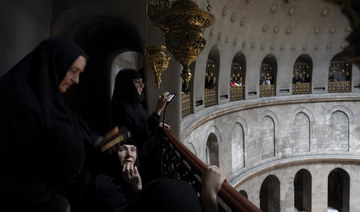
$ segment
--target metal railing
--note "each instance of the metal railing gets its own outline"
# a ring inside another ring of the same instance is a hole
[[[199,193],[201,186],[201,176],[203,172],[206,167],[206,165],[180,142],[174,135],[170,130],[165,130],[165,135],[162,140],[162,169],[164,177],[168,177],[180,179],[187,181]],[[254,212],[258,212],[262,211],[258,208],[241,194],[235,190],[232,186],[225,181],[222,186],[220,190],[218,195],[218,199],[219,207],[220,211]]]
[[[339,81],[333,82],[335,81],[329,81],[328,84],[328,93],[340,93],[351,92],[351,85],[350,81]]]
[[[189,114],[191,113],[191,108],[190,93],[188,94],[182,94],[181,102],[182,112],[182,117],[184,117]]]
[[[205,107],[210,107],[208,106],[216,105],[217,103],[217,89],[206,89],[204,92],[204,97]]]
[[[262,85],[258,86],[260,87],[260,97],[266,97],[275,96],[275,85],[273,84],[271,85]]]
[[[239,87],[230,87],[230,102],[235,101],[241,100],[245,99],[244,93],[245,89],[245,87],[243,86]]]
[[[310,94],[311,92],[311,83],[299,83],[295,84],[292,84],[292,93],[293,95],[306,94]]]

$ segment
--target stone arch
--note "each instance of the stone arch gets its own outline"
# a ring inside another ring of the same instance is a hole
[[[296,60],[293,69],[292,79],[293,89],[293,94],[310,94],[311,92],[311,84],[312,76],[313,62],[311,58],[308,54],[301,54]]]
[[[233,59],[232,63],[231,72],[231,76],[229,77],[238,77],[237,74],[239,74],[239,77],[242,77],[242,85],[245,85],[246,73],[246,59],[244,54],[242,51],[238,51],[240,52],[237,52]]]
[[[262,183],[260,191],[260,208],[263,212],[280,211],[280,182],[278,178],[274,175],[268,175]]]
[[[240,50],[234,57],[232,62],[230,76],[230,101],[234,101],[241,100],[245,98],[245,87],[246,81],[245,83],[246,77],[246,59],[244,53]]]
[[[341,151],[349,151],[350,145],[350,136],[351,132],[350,127],[352,120],[354,120],[354,115],[351,110],[343,106],[336,106],[330,109],[330,111],[329,124],[330,122],[329,129],[329,138],[330,142],[334,145],[329,146],[330,150]]]
[[[335,168],[329,173],[328,178],[328,206],[329,208],[333,208],[339,211],[347,212],[349,211],[350,189],[350,177],[349,175],[344,169],[340,168]]]
[[[238,192],[244,196],[244,197],[248,199],[248,195],[246,191],[245,190],[241,190]]]
[[[295,115],[301,112],[305,113],[308,117],[309,118],[311,123],[315,122],[315,116],[312,111],[305,107],[299,107],[295,109],[294,112]],[[293,121],[295,117],[294,115],[293,119]]]
[[[210,165],[215,165],[219,166],[219,150],[218,141],[216,136],[214,133],[210,133],[207,139],[206,144],[206,151],[207,163]]]
[[[259,116],[259,126],[262,126],[260,132],[261,136],[259,140],[258,141],[258,149],[262,159],[265,159],[276,156],[276,146],[275,139],[277,134],[276,131],[277,126],[279,126],[279,122],[277,116],[271,111],[267,110]]]
[[[352,63],[347,59],[346,59],[342,53],[338,53],[332,58],[330,64],[329,64],[328,85],[328,92],[331,93],[336,93],[351,92],[351,87],[352,67]]]
[[[205,90],[204,99],[205,103],[205,107],[211,106],[217,104],[218,104],[218,88],[217,90],[219,79],[220,59],[220,53],[218,45],[214,45],[211,49],[208,56],[205,75],[204,82]]]
[[[230,134],[231,138],[230,139],[231,143],[232,159],[232,171],[234,172],[239,169],[246,166],[246,160],[245,156],[246,148],[246,139],[248,135],[248,127],[246,122],[243,118],[239,117],[235,118],[235,123],[232,128],[228,128],[231,129]],[[237,125],[239,130],[235,130]],[[242,133],[238,134],[237,133],[235,133],[240,131]]]
[[[336,81],[344,81],[351,80],[352,64],[343,54],[344,53],[336,53],[331,60],[329,67],[329,77],[331,73],[334,73],[338,76],[333,76]],[[350,72],[349,73],[347,76],[346,71]],[[344,70],[344,72],[341,71]]]
[[[310,145],[311,145],[310,141],[311,137],[310,138],[311,132],[310,134],[311,128],[311,122],[309,116],[304,112],[298,112],[294,117],[293,127],[294,133],[295,144],[294,148],[295,152],[310,152]]]
[[[307,151],[310,152],[312,143],[311,141],[312,139],[312,128],[313,124],[315,121],[315,117],[312,111],[305,107],[299,107],[294,110],[293,122],[294,124],[293,132],[295,143],[295,153],[299,142],[297,142],[299,136],[300,138],[301,136],[301,143],[303,147],[308,146]],[[298,114],[301,114],[305,116],[302,118],[308,119],[308,124],[305,128],[304,126],[302,127],[301,128],[306,131],[306,135],[305,136],[299,132],[297,130],[295,124],[297,121],[296,119]],[[303,150],[305,149],[303,148],[299,148]]]
[[[277,63],[276,58],[273,54],[269,54],[267,55],[266,55],[261,64],[260,71],[260,77],[259,81],[260,89],[260,97],[264,97],[275,96],[275,90],[277,74]]]
[[[335,106],[330,109],[330,114],[331,114],[336,111],[343,111],[346,115],[351,123],[353,123],[355,120],[355,116],[353,112],[348,108],[344,106],[340,105],[336,106]]]
[[[232,170],[233,172],[245,166],[245,132],[244,128],[242,124],[238,122],[237,121],[231,129],[231,141],[232,161]]]
[[[308,170],[304,169],[300,169],[296,174],[294,180],[294,207],[299,211],[311,211],[312,193],[312,178],[311,174]]]
[[[53,36],[64,36],[72,39],[80,45],[86,52],[91,59],[89,60],[80,84],[67,92],[71,101],[79,111],[91,128],[98,131],[102,134],[106,133],[111,127],[111,88],[112,66],[117,56],[123,52],[132,51],[142,54],[142,48],[143,41],[139,32],[130,20],[126,20],[123,16],[115,11],[105,8],[97,6],[86,6],[71,9],[60,14],[54,22],[51,34]]]

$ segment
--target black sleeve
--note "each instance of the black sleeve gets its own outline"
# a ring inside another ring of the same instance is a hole
[[[124,212],[129,211],[139,211],[135,209],[137,207],[136,200],[136,195],[131,194],[119,184],[115,182],[114,178],[109,176],[105,174],[98,174],[94,179],[92,193],[91,198],[87,200],[88,204],[87,207],[91,209],[86,211],[96,211],[109,212],[120,211]]]
[[[124,126],[125,126],[132,132],[134,137],[138,140],[145,140],[153,135],[158,127],[160,119],[160,116],[155,113],[153,113],[149,116],[146,111],[143,107],[139,105],[135,107],[133,107],[130,105],[124,105],[122,108],[120,119],[120,123],[122,122]]]
[[[24,102],[14,101],[14,104],[0,104],[0,137],[0,165],[1,169],[0,178],[0,191],[1,207],[5,208],[9,207],[15,211],[64,211],[68,203],[66,198],[56,193],[48,184],[44,179],[45,170],[43,170],[43,150],[42,139],[40,135],[42,131],[41,116],[37,108],[31,106],[31,102]]]

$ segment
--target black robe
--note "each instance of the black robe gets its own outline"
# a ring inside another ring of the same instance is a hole
[[[141,175],[145,183],[161,176],[160,165],[160,146],[159,139],[161,139],[162,134],[159,127],[160,117],[157,113],[152,113],[150,116],[147,110],[143,107],[142,102],[145,99],[143,94],[139,95],[133,83],[134,78],[135,79],[141,78],[140,74],[134,70],[128,69],[124,69],[119,72],[116,77],[112,101],[112,119],[114,126],[120,127],[124,126],[132,133],[132,137],[135,141],[137,147],[139,151],[138,156],[141,166]]]
[[[150,182],[144,185],[142,190],[136,192],[132,192],[127,184],[123,180],[122,178],[115,178],[104,174],[100,174],[96,176],[94,183],[95,191],[90,196],[88,207],[83,211],[92,212],[142,212],[146,211],[167,212],[202,212],[199,199],[194,189],[188,184],[190,183],[177,179],[170,179],[162,178],[150,181]]]
[[[84,122],[72,112],[71,108],[60,91],[59,84],[74,61],[81,55],[85,55],[84,51],[75,43],[65,38],[52,38],[44,41],[16,65],[5,75],[0,80],[0,168],[0,207],[6,208],[10,211],[64,211],[69,202],[75,208],[81,194],[80,185],[83,180],[83,171],[86,155],[85,147],[92,147],[97,135],[92,133]]]

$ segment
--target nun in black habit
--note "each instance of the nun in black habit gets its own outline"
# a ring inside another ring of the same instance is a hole
[[[146,211],[169,212],[202,212],[201,203],[194,189],[186,182],[182,180],[161,178],[153,180],[148,183],[144,184],[140,171],[144,166],[139,161],[137,157],[139,149],[137,148],[133,138],[127,136],[127,131],[124,127],[118,131],[126,132],[124,136],[125,140],[121,142],[117,150],[116,163],[118,168],[112,169],[112,173],[107,172],[103,172],[96,176],[94,182],[94,188],[89,195],[87,207],[85,211],[90,212],[141,212]]]
[[[132,69],[124,69],[119,71],[116,76],[114,90],[112,98],[112,119],[115,126],[122,127],[126,127],[131,132],[133,139],[134,139],[139,150],[139,159],[144,168],[142,170],[143,181],[147,182],[160,176],[160,149],[157,139],[160,134],[159,131],[161,129],[160,116],[166,105],[167,98],[169,94],[168,92],[163,93],[158,99],[155,111],[149,115],[148,111],[143,107],[142,103],[144,99],[143,89],[145,85],[139,72]],[[152,170],[147,170],[150,166]],[[166,128],[170,126],[165,124]]]
[[[86,54],[75,42],[65,38],[51,38],[45,40],[0,79],[0,165],[1,169],[0,176],[0,208],[9,211],[63,211],[71,209],[75,212],[79,204],[84,187],[89,178],[89,172],[84,169],[87,156],[97,153],[95,146],[103,142],[98,135],[90,130],[87,125],[73,110],[63,94],[73,84],[79,83],[79,74],[84,71],[86,63]],[[115,130],[109,134],[115,134]]]

